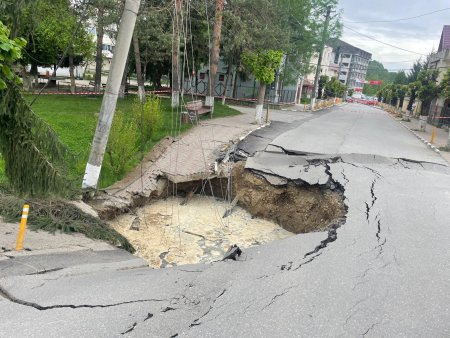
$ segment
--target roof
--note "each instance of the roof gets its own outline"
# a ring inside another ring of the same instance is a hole
[[[362,57],[363,58],[370,60],[372,56],[372,54],[366,51],[352,45],[342,40],[338,39],[332,39],[327,42],[333,47],[333,48],[338,54],[343,53],[347,53],[356,54]]]
[[[439,52],[443,50],[450,50],[450,25],[444,25],[442,32],[439,46],[438,51]]]

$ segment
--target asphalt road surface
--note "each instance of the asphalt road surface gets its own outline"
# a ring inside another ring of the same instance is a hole
[[[286,180],[314,182],[344,189],[345,201],[348,210],[346,222],[334,231],[304,234],[245,251],[240,260],[155,270],[106,264],[68,266],[63,269],[35,274],[11,274],[0,278],[0,337],[53,337],[70,336],[113,337],[117,336],[148,337],[450,337],[450,226],[448,220],[450,208],[450,169],[440,155],[427,148],[406,129],[383,111],[355,104],[351,104],[308,115],[286,122],[274,123],[272,127],[260,130],[252,142],[245,141],[241,148],[242,153],[252,154],[245,166],[259,174]],[[275,119],[283,114],[274,114]]]

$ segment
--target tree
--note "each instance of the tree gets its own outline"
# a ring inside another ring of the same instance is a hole
[[[329,81],[329,80],[328,76],[325,75],[321,75],[319,79],[318,87],[318,91],[317,98],[320,99],[324,96],[324,89],[326,85]]]
[[[220,41],[221,37],[222,23],[224,3],[224,0],[216,0],[215,13],[215,17],[213,37],[212,46],[210,54],[210,60],[208,81],[206,98],[205,101],[205,105],[213,107],[214,105],[214,94],[216,78],[219,59]]]
[[[383,66],[383,64],[375,60],[369,62],[366,76],[366,80],[378,80],[382,81],[383,85],[387,85],[394,82],[395,76],[396,78],[396,73],[390,72]],[[365,84],[363,88],[363,92],[365,95],[372,96],[376,94],[376,93],[380,91],[380,85],[375,85]]]
[[[406,85],[408,82],[407,75],[406,77],[405,71],[401,70],[402,71],[397,72],[394,79],[394,83],[397,84],[402,85]]]
[[[11,69],[12,64],[21,58],[21,51],[26,42],[22,38],[9,39],[9,31],[0,21],[0,66],[1,70],[0,75],[0,151],[5,161],[5,173],[12,188],[18,192],[25,194],[62,193],[70,186],[70,182],[64,174],[64,165],[68,159],[68,150],[59,140],[51,128],[34,114],[23,98],[17,85],[18,79]]]
[[[254,52],[250,51],[245,51],[242,55],[242,59],[244,64],[260,83],[257,104],[256,103],[255,119],[256,123],[261,124],[262,122],[262,115],[266,86],[274,81],[275,75],[275,71],[279,68],[283,55],[283,51],[269,50],[268,50]]]
[[[418,81],[419,87],[417,93],[419,98],[422,102],[422,108],[421,115],[427,115],[432,101],[438,96],[440,92],[440,88],[437,83],[437,79],[439,75],[439,70],[422,70],[418,76]]]
[[[442,95],[446,100],[450,99],[450,67],[445,74],[440,84],[440,90]]]
[[[341,83],[336,77],[332,77],[325,85],[324,89],[326,97],[341,97],[345,94],[346,90],[346,86]]]
[[[105,29],[110,25],[117,26],[119,22],[119,17],[117,13],[119,12],[119,6],[122,2],[115,0],[94,0],[91,4],[94,9],[94,11],[92,16],[96,23],[96,35],[95,72],[94,87],[95,91],[100,91],[102,87],[101,78],[102,69],[103,61],[103,38],[105,33]]]

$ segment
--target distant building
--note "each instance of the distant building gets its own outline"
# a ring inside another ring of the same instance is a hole
[[[341,40],[337,39],[330,42],[333,46],[334,56],[334,64],[339,66],[339,81],[347,86],[348,89],[352,89],[356,92],[362,92],[370,60],[371,60],[372,54],[359,48],[349,44]]]
[[[450,25],[444,25],[443,28],[438,49],[437,52],[431,54],[428,66],[431,69],[436,69],[439,71],[438,82],[439,84],[441,82],[445,74],[450,67]],[[440,117],[450,117],[450,100],[444,100],[444,98],[438,98],[432,102],[429,114],[430,118],[430,122],[439,125],[445,124],[448,125],[450,124],[450,119],[444,119]]]
[[[109,73],[110,68],[115,47],[115,43],[109,35],[105,34],[103,36],[102,48],[103,62],[102,68],[102,72]],[[93,58],[86,66],[86,72],[91,74],[95,74],[95,55]],[[97,41],[96,28],[93,24],[93,26],[89,27],[88,32],[90,33],[94,43],[98,42]]]

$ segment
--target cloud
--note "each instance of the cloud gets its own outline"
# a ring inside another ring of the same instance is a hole
[[[343,9],[343,21],[344,25],[358,32],[376,39],[401,48],[423,54],[428,54],[433,50],[437,49],[443,25],[450,24],[450,9],[410,20],[391,22],[369,22],[373,21],[384,21],[416,16],[450,7],[448,0],[414,0],[381,0],[375,1],[353,0],[340,0],[339,7]],[[419,55],[384,45],[354,32],[344,27],[343,40],[360,48],[372,53],[372,59],[382,62],[386,68],[393,70],[408,69],[412,66],[413,62],[421,56]]]

